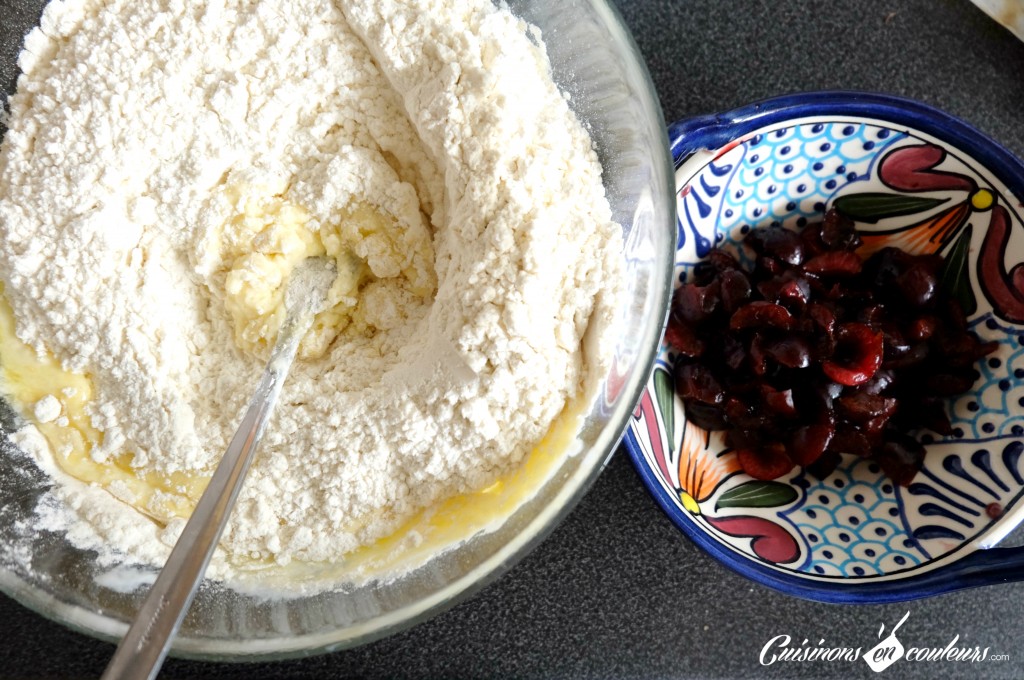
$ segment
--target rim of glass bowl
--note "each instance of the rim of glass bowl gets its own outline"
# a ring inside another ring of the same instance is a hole
[[[182,636],[177,639],[170,655],[181,658],[223,661],[261,661],[309,656],[358,646],[410,627],[428,619],[466,599],[500,577],[538,545],[571,510],[595,480],[619,444],[633,409],[644,389],[656,357],[667,314],[672,287],[675,230],[674,175],[660,103],[643,58],[617,10],[605,0],[584,0],[599,18],[611,41],[610,49],[622,55],[623,78],[642,99],[643,108],[647,110],[644,132],[666,152],[652,160],[655,184],[662,184],[665,198],[660,205],[653,198],[650,202],[654,222],[664,222],[667,247],[655,251],[652,279],[660,284],[650,291],[647,302],[656,319],[633,337],[637,349],[637,367],[627,378],[606,426],[600,430],[590,450],[579,452],[580,463],[572,475],[565,480],[553,497],[514,537],[471,570],[426,597],[367,621],[333,630],[286,637],[227,640]],[[58,600],[53,594],[22,581],[16,574],[0,568],[0,590],[37,613],[80,632],[114,642],[127,630],[127,624],[78,605]]]

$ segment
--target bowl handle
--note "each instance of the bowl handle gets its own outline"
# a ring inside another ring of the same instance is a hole
[[[948,566],[949,571],[941,570],[952,579],[951,587],[942,590],[953,590],[997,583],[1006,583],[1024,581],[1024,546],[996,547],[978,550]]]
[[[681,120],[669,126],[668,135],[674,165],[677,169],[688,159],[699,151],[720,149],[734,140],[737,132],[737,124],[726,114],[711,114]]]

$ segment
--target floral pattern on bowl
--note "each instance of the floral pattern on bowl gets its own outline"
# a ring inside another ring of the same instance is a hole
[[[745,575],[789,593],[829,601],[888,601],[918,597],[1006,578],[1008,572],[1024,578],[1024,551],[992,547],[1024,517],[1024,270],[1024,238],[1020,197],[1024,197],[1024,167],[1006,151],[966,125],[927,106],[892,97],[851,93],[817,93],[771,100],[732,113],[682,122],[670,131],[677,170],[678,237],[676,267],[678,283],[715,246],[746,258],[740,244],[750,229],[773,224],[798,229],[833,206],[854,219],[864,235],[864,255],[891,244],[916,253],[940,253],[947,259],[942,280],[966,311],[972,328],[984,341],[997,340],[1000,349],[978,366],[979,377],[972,392],[947,404],[956,435],[948,440],[917,432],[928,451],[923,469],[906,489],[891,483],[874,462],[848,455],[833,473],[820,480],[798,468],[778,481],[757,481],[744,474],[720,432],[709,433],[689,423],[672,385],[672,354],[663,345],[653,374],[627,430],[626,445],[646,484],[672,519],[705,549]]]

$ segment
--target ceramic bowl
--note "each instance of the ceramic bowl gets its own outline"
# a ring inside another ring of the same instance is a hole
[[[1024,164],[969,125],[926,105],[890,96],[856,93],[826,92],[776,98],[724,114],[684,121],[669,128],[676,170],[678,225],[676,285],[715,247],[738,250],[747,231],[774,224],[797,229],[837,205],[866,233],[865,248],[895,245],[914,253],[941,253],[947,260],[943,280],[968,313],[970,326],[984,340],[998,341],[998,350],[977,366],[980,375],[971,393],[947,402],[956,434],[946,439],[924,431],[913,433],[928,449],[923,468],[906,488],[891,483],[873,462],[850,455],[824,480],[797,469],[777,481],[756,481],[742,472],[720,433],[708,433],[689,423],[672,384],[672,354],[662,345],[654,371],[626,432],[626,446],[649,491],[683,532],[712,555],[745,576],[793,595],[831,602],[881,602],[916,598],[972,586],[1024,578],[1024,547],[995,547],[1024,516],[1024,268],[1017,264],[1024,260]]]

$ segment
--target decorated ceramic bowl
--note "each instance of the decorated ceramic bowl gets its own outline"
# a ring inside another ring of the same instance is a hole
[[[963,122],[923,104],[889,96],[831,92],[776,98],[724,114],[684,121],[670,128],[677,183],[678,239],[676,257],[676,286],[714,247],[738,250],[749,230],[776,224],[797,229],[835,206],[855,220],[869,250],[893,244],[913,253],[941,253],[947,261],[942,280],[967,312],[970,326],[984,341],[998,341],[998,350],[977,365],[980,375],[971,392],[947,403],[955,434],[947,439],[926,431],[912,433],[928,448],[923,467],[908,486],[895,485],[873,461],[847,454],[835,471],[821,480],[797,467],[782,479],[761,482],[744,474],[720,432],[707,432],[690,423],[672,384],[672,356],[663,344],[652,376],[625,434],[626,446],[647,487],[671,518],[697,544],[743,575],[790,594],[831,602],[882,602],[916,598],[972,586],[1024,579],[1024,547],[995,547],[1024,517],[1024,265],[1024,165],[1003,148]]]

